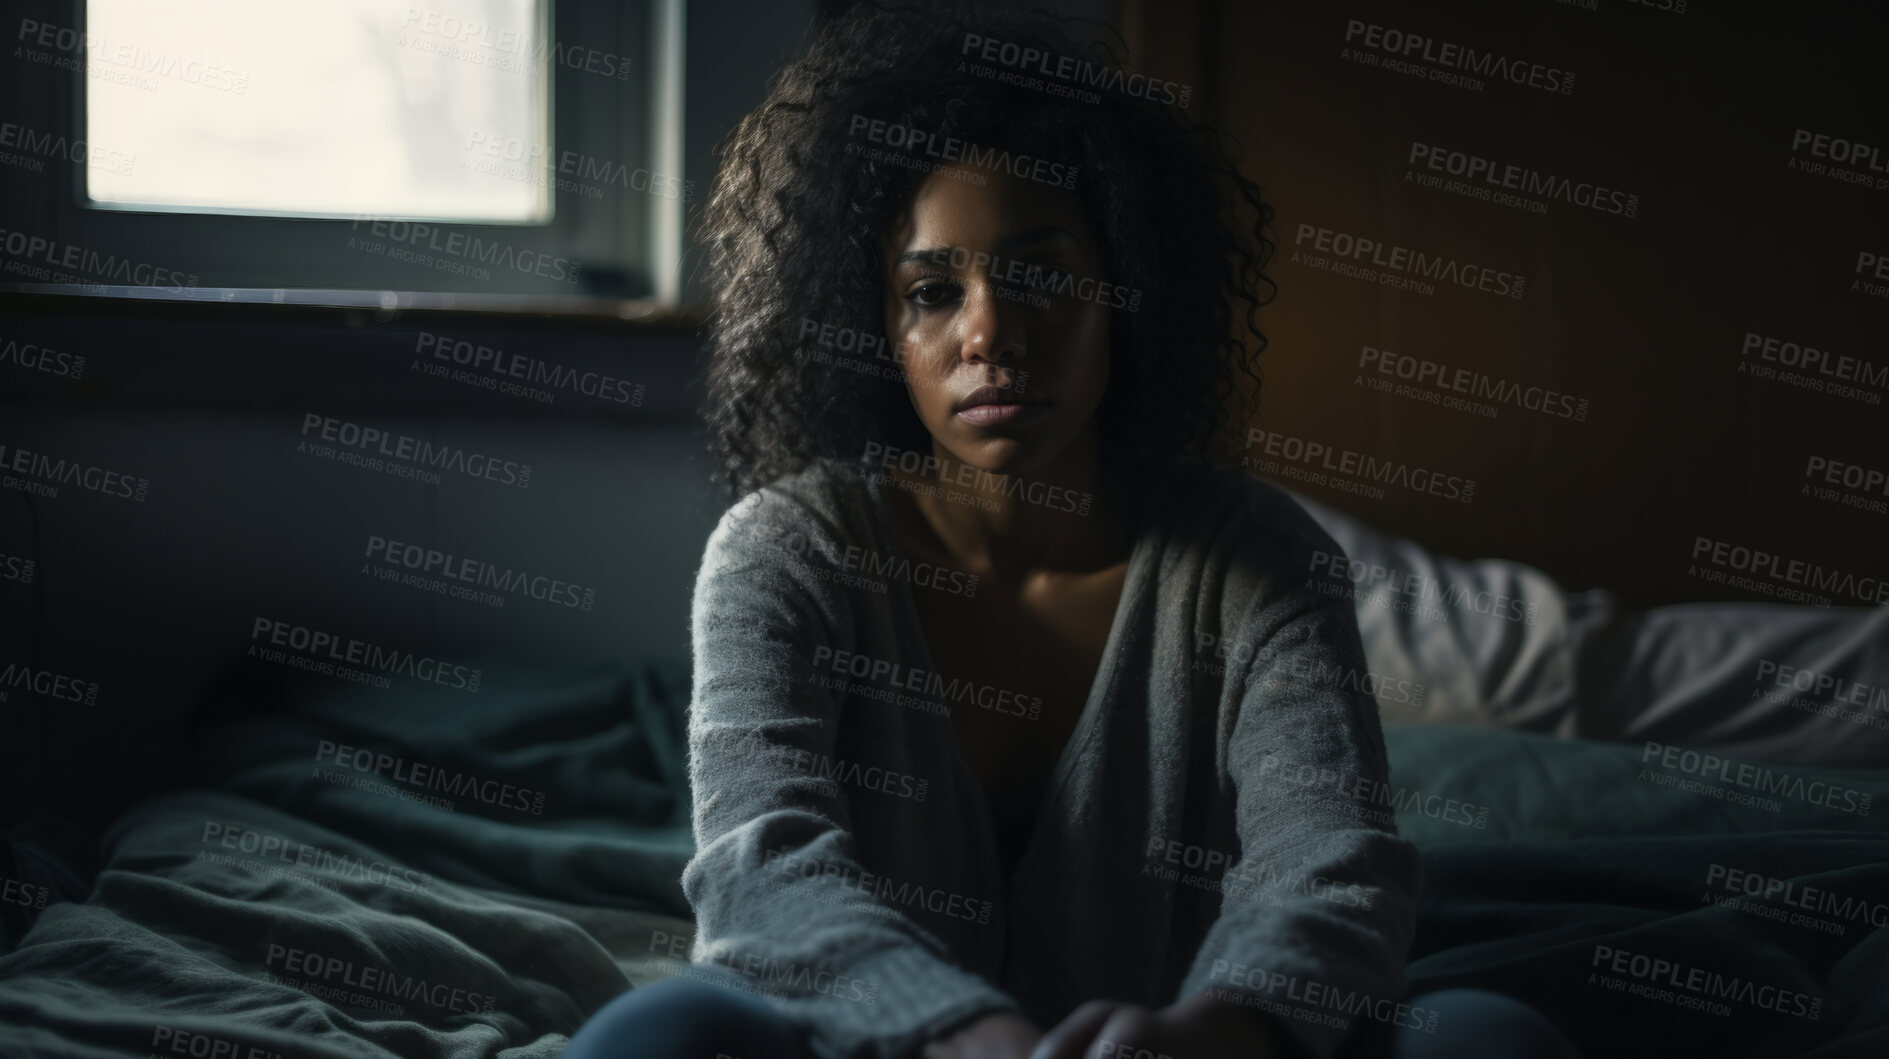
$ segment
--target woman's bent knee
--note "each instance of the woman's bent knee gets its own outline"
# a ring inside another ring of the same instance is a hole
[[[807,1056],[804,1038],[798,1029],[761,999],[733,984],[693,968],[682,975],[624,992],[596,1012],[575,1034],[563,1055],[565,1059],[762,1059]]]
[[[1456,988],[1425,994],[1409,999],[1409,1007],[1426,1011],[1425,1028],[1405,1027],[1390,1035],[1386,1059],[1441,1059],[1445,1057],[1472,1056],[1500,1059],[1511,1057],[1534,1059],[1580,1059],[1579,1052],[1545,1015],[1528,1004],[1505,995],[1482,990]]]

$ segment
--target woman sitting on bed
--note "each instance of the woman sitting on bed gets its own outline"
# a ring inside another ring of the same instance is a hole
[[[1339,550],[1303,510],[1271,486],[1208,459],[1236,378],[1253,376],[1271,211],[1206,134],[1100,54],[1065,42],[1054,27],[1010,14],[964,22],[862,8],[828,27],[730,139],[704,231],[716,293],[707,417],[737,500],[710,538],[695,590],[690,767],[698,851],[681,879],[698,924],[690,973],[623,996],[577,1034],[568,1056],[905,1057],[1332,1056],[1356,1026],[1440,1044],[1457,1011],[1399,1003],[1418,877],[1416,853],[1368,798],[1388,773],[1375,702],[1355,687],[1365,664],[1350,604],[1305,587],[1313,552]],[[1467,1023],[1532,1030],[1528,1015],[1471,996]],[[1517,1029],[1515,1054],[1555,1054]]]

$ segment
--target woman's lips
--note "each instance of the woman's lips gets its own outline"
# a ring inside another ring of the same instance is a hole
[[[1010,422],[1022,417],[1038,414],[1048,407],[1046,403],[1009,403],[981,404],[960,410],[957,415],[967,421],[979,425],[992,425]]]

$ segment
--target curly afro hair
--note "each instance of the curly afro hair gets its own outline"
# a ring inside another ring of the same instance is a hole
[[[909,206],[926,173],[861,153],[855,119],[876,120],[1078,167],[1074,193],[1102,240],[1108,282],[1142,292],[1137,308],[1110,310],[1110,385],[1097,412],[1103,473],[1115,482],[1145,487],[1173,479],[1179,466],[1211,464],[1236,381],[1246,377],[1256,400],[1261,382],[1255,361],[1266,344],[1256,313],[1277,291],[1263,270],[1276,245],[1266,235],[1275,212],[1237,168],[1221,133],[1185,118],[1168,82],[1136,77],[1106,42],[1073,38],[1066,22],[1046,14],[954,6],[939,10],[868,1],[824,26],[807,50],[775,75],[765,102],[732,132],[698,231],[712,295],[704,408],[719,479],[735,499],[823,457],[858,459],[868,440],[929,453],[931,442],[898,381],[812,362],[801,334],[806,321],[884,340],[882,235]],[[983,61],[980,37],[1038,51],[1027,71]],[[1061,81],[1030,73],[1080,71]]]

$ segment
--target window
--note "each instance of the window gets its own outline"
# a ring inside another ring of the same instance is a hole
[[[696,200],[696,181],[682,174],[682,0],[322,0],[45,0],[34,15],[7,17],[4,27],[16,50],[0,75],[0,284],[147,296],[397,305],[541,306],[629,299],[674,300],[679,286],[684,211]]]
[[[87,166],[90,202],[117,207],[308,216],[371,216],[541,224],[553,216],[549,183],[540,171],[550,153],[548,7],[544,0],[432,0],[437,10],[371,0],[325,0],[319,7],[287,0],[196,0],[188,5],[132,0],[91,0],[87,10],[89,76],[85,96],[85,140],[114,164]]]

